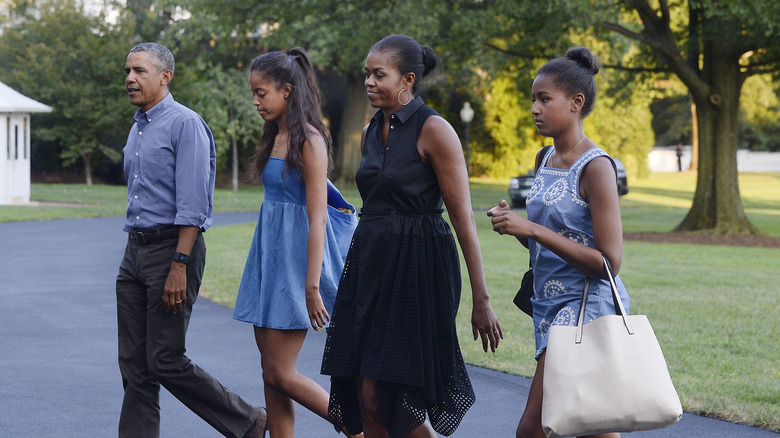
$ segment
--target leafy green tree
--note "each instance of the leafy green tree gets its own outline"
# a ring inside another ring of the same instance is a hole
[[[755,151],[769,151],[780,152],[780,100],[777,95],[780,84],[773,82],[769,75],[755,75],[746,80],[742,89],[739,133],[740,143],[740,148],[749,149]]]
[[[442,32],[448,32],[453,21],[462,11],[458,7],[449,8],[434,0],[401,0],[379,7],[374,3],[363,0],[348,0],[337,2],[326,0],[311,0],[302,5],[293,5],[283,2],[264,1],[252,3],[235,0],[212,2],[204,0],[189,0],[183,7],[192,13],[192,23],[188,23],[186,32],[208,33],[214,36],[217,45],[233,44],[242,39],[254,39],[258,47],[288,48],[295,46],[305,47],[317,66],[324,66],[346,76],[343,110],[336,140],[336,179],[343,184],[353,183],[353,178],[360,161],[360,134],[371,113],[363,85],[363,70],[364,58],[373,43],[392,33],[405,33],[414,37],[423,44],[433,46],[445,60],[441,70],[461,70],[463,62],[448,53],[459,53],[460,47],[442,36]],[[321,87],[327,91],[331,84],[322,82]],[[475,23],[471,31],[479,29]]]
[[[599,23],[602,28],[639,42],[643,50],[632,61],[646,68],[670,71],[685,84],[696,107],[698,135],[698,163],[697,186],[692,207],[677,230],[705,230],[717,233],[760,233],[744,214],[738,186],[736,152],[738,145],[738,118],[742,85],[749,76],[780,70],[780,47],[777,42],[780,31],[780,3],[773,0],[755,0],[747,2],[729,2],[713,0],[692,0],[679,2],[638,0],[600,1],[601,10],[606,12]]]
[[[651,93],[647,84],[637,84],[636,86],[617,92],[608,88],[600,92],[593,113],[586,118],[584,124],[584,130],[592,140],[611,155],[623,161],[630,177],[639,177],[646,176],[649,172],[647,165],[647,157],[655,143],[652,125],[652,114],[649,107]],[[614,78],[619,72],[612,70],[604,70],[599,81],[608,84],[620,84],[623,82]]]
[[[656,138],[656,144],[661,145],[691,144],[691,128],[692,124],[691,105],[690,97],[686,94],[666,97],[655,98],[650,107],[653,117],[652,125]]]
[[[530,101],[527,97],[528,92],[521,92],[517,75],[504,74],[492,80],[490,90],[486,97],[482,110],[484,114],[484,120],[483,124],[490,137],[489,145],[482,145],[475,153],[475,164],[480,167],[483,172],[493,177],[512,177],[529,170],[533,168],[536,153],[542,145],[542,141],[536,132],[530,111]]]
[[[239,156],[254,152],[260,138],[263,121],[252,105],[252,98],[246,72],[236,69],[226,70],[219,66],[209,66],[202,69],[206,74],[204,81],[194,84],[194,99],[191,105],[192,109],[198,112],[207,122],[214,136],[217,149],[217,162],[221,169],[228,157],[231,164],[231,185],[233,192],[239,189]]]
[[[122,70],[127,50],[123,43],[129,37],[118,28],[107,24],[104,16],[89,17],[73,0],[52,0],[38,4],[39,20],[29,16],[19,25],[5,29],[0,42],[0,79],[21,92],[53,107],[53,113],[39,116],[39,122],[34,126],[36,137],[51,145],[66,166],[78,163],[82,165],[86,184],[92,184],[93,164],[104,162],[117,162],[120,158],[134,110],[126,102]],[[33,160],[37,159],[33,146]]]
[[[534,10],[529,10],[531,2],[516,2],[512,0],[497,0],[484,6],[495,11],[509,10],[509,14],[497,16],[496,24],[489,24],[492,37],[487,46],[523,58],[536,56],[571,40],[569,36],[586,31],[611,44],[605,60],[608,67],[623,71],[627,78],[633,76],[638,82],[666,74],[675,76],[685,85],[697,111],[696,123],[699,147],[697,185],[692,208],[677,230],[704,230],[717,233],[760,233],[744,215],[738,186],[736,158],[740,93],[744,80],[752,75],[778,71],[780,67],[780,46],[777,42],[780,31],[780,3],[775,0],[755,0],[739,2],[708,0],[669,1],[664,0],[586,0],[533,3]],[[549,38],[547,44],[539,38]]]

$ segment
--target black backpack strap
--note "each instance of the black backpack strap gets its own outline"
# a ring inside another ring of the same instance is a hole
[[[537,155],[537,157],[535,165],[535,172],[537,172],[541,165],[542,161],[543,161],[545,156],[549,150],[554,145],[545,145],[541,150],[540,154]]]

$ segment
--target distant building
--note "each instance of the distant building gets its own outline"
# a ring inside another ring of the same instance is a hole
[[[41,3],[40,0],[0,0],[0,35],[2,35],[4,27],[13,27],[21,24],[26,16],[30,16],[34,19],[40,19],[40,12],[37,6]],[[83,10],[89,14],[96,15],[100,10],[104,8],[105,0],[76,0],[75,3],[83,8]]]
[[[52,112],[52,108],[25,96],[0,82],[0,205],[29,203],[30,194],[30,117],[32,113]]]
[[[678,160],[675,146],[654,146],[648,157],[648,166],[651,172],[678,172],[680,163],[683,171],[691,169],[692,153],[692,147],[689,145],[682,145],[682,153]],[[736,153],[737,163],[737,170],[740,172],[780,172],[780,152],[756,152],[739,148]]]

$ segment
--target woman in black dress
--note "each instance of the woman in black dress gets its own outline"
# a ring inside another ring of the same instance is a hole
[[[442,217],[442,202],[446,206],[466,261],[473,295],[472,324],[475,341],[480,336],[484,350],[495,350],[502,336],[500,325],[490,305],[472,210],[466,165],[458,137],[448,122],[416,96],[420,80],[437,65],[433,49],[421,46],[409,36],[390,35],[373,46],[366,60],[365,84],[372,107],[379,109],[362,133],[362,160],[355,179],[364,204],[342,274],[323,358],[322,373],[331,376],[329,418],[339,430],[343,424],[352,434],[363,430],[366,437],[436,437],[434,431],[450,436],[474,401],[474,395],[459,348],[455,324],[462,286],[457,248],[449,227]]]

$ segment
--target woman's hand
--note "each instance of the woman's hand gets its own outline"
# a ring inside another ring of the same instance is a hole
[[[321,297],[318,290],[312,291],[307,290],[306,295],[306,304],[308,313],[313,330],[318,330],[325,327],[329,323],[330,319],[328,312],[325,308]]]
[[[498,348],[500,340],[503,339],[503,333],[499,321],[488,301],[485,303],[474,303],[472,311],[472,329],[475,342],[478,337],[481,338],[483,349],[486,353],[489,343],[491,351],[495,353],[496,348]]]

